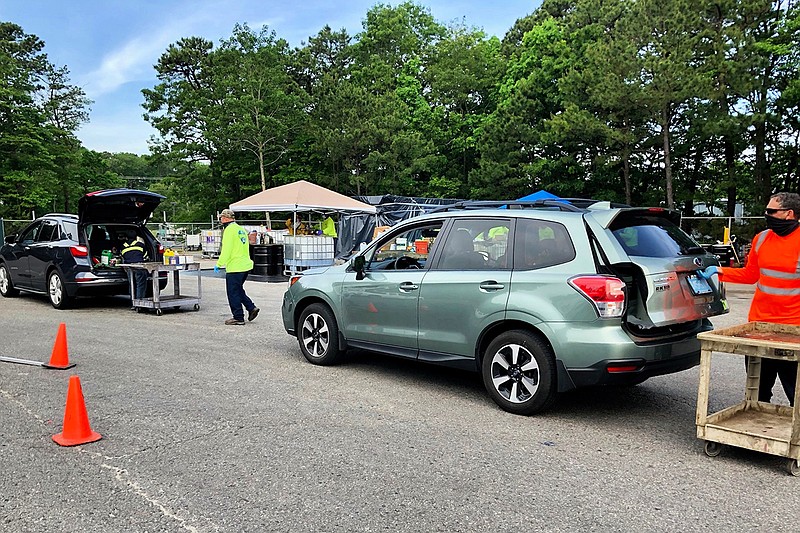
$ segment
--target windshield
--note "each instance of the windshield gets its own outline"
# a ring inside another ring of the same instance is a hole
[[[425,268],[430,251],[440,232],[442,224],[439,220],[422,226],[416,226],[409,229],[382,237],[382,242],[370,251],[366,253],[365,258],[368,264],[367,270],[390,270],[421,269]]]
[[[628,254],[633,256],[656,257],[674,257],[680,255],[703,253],[702,247],[687,234],[672,222],[662,217],[632,216],[618,221],[610,228],[617,240]]]

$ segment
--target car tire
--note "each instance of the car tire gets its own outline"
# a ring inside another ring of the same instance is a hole
[[[491,398],[503,409],[514,414],[529,415],[541,412],[551,405],[555,398],[556,388],[555,360],[551,348],[542,340],[532,333],[521,330],[513,330],[501,334],[490,343],[484,353],[481,368],[484,385]]]
[[[63,278],[57,270],[53,270],[48,274],[47,289],[48,297],[52,306],[57,309],[64,309],[68,308],[71,302],[71,299],[67,293]]]
[[[338,326],[335,318],[329,307],[323,304],[317,303],[310,305],[303,310],[297,323],[296,334],[301,350],[305,358],[310,362],[317,365],[330,365],[338,363],[343,354],[338,345]]]
[[[14,297],[19,294],[19,290],[14,287],[10,277],[10,272],[5,264],[0,264],[0,294],[4,297]]]

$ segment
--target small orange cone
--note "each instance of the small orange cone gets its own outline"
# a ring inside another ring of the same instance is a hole
[[[62,432],[51,437],[58,444],[62,446],[73,446],[98,441],[103,437],[99,434],[91,430],[85,405],[79,377],[76,374],[70,377],[65,410]]]
[[[42,365],[46,368],[55,369],[67,369],[76,365],[69,363],[66,332],[66,327],[63,322],[59,326],[56,338],[49,363]]]

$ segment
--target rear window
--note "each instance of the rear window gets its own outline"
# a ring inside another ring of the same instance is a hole
[[[644,216],[631,216],[615,222],[610,229],[617,240],[628,254],[633,256],[656,257],[671,257],[694,254],[703,253],[702,247],[675,224],[665,218]]]
[[[522,218],[517,222],[514,246],[514,270],[530,270],[548,267],[572,261],[576,256],[573,243],[565,226],[556,222]]]
[[[63,238],[75,241],[78,241],[78,228],[77,223],[64,221],[62,224],[62,230],[63,232],[61,236]]]

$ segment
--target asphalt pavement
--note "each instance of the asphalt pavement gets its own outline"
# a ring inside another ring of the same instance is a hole
[[[203,276],[201,310],[165,310],[163,315],[131,312],[126,297],[85,300],[73,310],[55,311],[42,296],[0,299],[0,355],[42,361],[50,357],[59,322],[66,324],[70,360],[78,365],[65,371],[0,362],[0,530],[12,532],[89,531],[233,531],[706,531],[795,531],[800,480],[787,475],[779,458],[745,450],[725,449],[719,457],[708,458],[694,432],[698,369],[652,379],[636,387],[587,389],[561,396],[552,410],[538,417],[520,417],[500,411],[484,392],[478,375],[398,360],[365,352],[352,352],[343,365],[319,368],[305,362],[294,339],[285,334],[279,315],[284,283],[246,283],[246,290],[262,310],[256,321],[242,326],[223,326],[228,314],[223,279]],[[69,376],[79,375],[92,429],[103,435],[101,441],[70,448],[58,447],[50,438],[61,430]],[[740,356],[721,355],[714,357],[710,408],[715,411],[741,401],[745,370]],[[717,328],[744,322],[752,291],[729,289],[730,314],[714,319]]]

